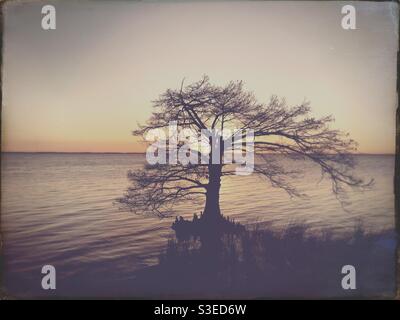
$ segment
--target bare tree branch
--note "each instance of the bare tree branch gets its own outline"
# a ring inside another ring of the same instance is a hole
[[[225,127],[236,128],[232,135],[223,140],[223,145],[233,140],[232,149],[248,152],[248,146],[244,142],[246,130],[254,130],[254,150],[262,161],[254,166],[254,173],[268,180],[273,187],[282,188],[291,196],[304,197],[290,182],[300,171],[286,168],[284,162],[273,161],[269,154],[283,154],[297,161],[311,161],[320,167],[322,178],[326,176],[331,180],[333,193],[343,202],[346,194],[346,187],[357,188],[366,188],[372,185],[373,180],[366,182],[354,175],[355,159],[353,155],[357,150],[357,143],[345,133],[329,128],[334,120],[330,115],[318,119],[311,116],[310,104],[306,101],[296,106],[288,107],[285,100],[272,96],[268,103],[259,103],[252,92],[245,91],[243,81],[232,81],[224,86],[211,85],[208,77],[204,76],[200,81],[184,86],[184,78],[178,90],[168,89],[154,102],[154,111],[147,123],[134,131],[134,135],[142,136],[151,130],[157,128],[165,129],[174,121],[180,129],[188,128],[199,134],[199,141],[211,141],[201,136],[201,130],[213,131],[218,126],[221,130]],[[116,200],[121,206],[135,212],[151,212],[159,216],[173,212],[173,206],[177,201],[198,199],[203,196],[209,197],[213,193],[219,193],[219,185],[220,177],[234,174],[231,168],[223,164],[224,153],[221,151],[219,169],[213,164],[179,165],[154,165],[135,172],[129,172],[128,177],[132,184],[124,196]],[[170,144],[167,137],[166,146],[168,153]],[[199,150],[190,150],[197,153],[201,157]]]

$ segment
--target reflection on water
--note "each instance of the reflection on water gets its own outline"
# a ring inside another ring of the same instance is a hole
[[[120,211],[113,204],[113,200],[121,195],[128,184],[126,177],[127,170],[141,167],[145,160],[143,155],[115,154],[2,154],[2,194],[1,213],[4,248],[6,284],[17,294],[35,292],[40,284],[42,264],[53,264],[57,269],[57,277],[60,290],[79,286],[83,279],[90,279],[97,284],[87,291],[93,294],[110,293],[108,282],[124,281],[132,276],[132,272],[156,263],[160,252],[172,234],[171,225],[174,218],[160,219],[152,217],[134,215]],[[290,222],[301,222],[307,224],[312,231],[329,230],[338,235],[353,231],[354,226],[361,222],[366,230],[376,232],[394,228],[394,197],[393,190],[394,156],[365,156],[358,156],[359,166],[357,170],[361,176],[375,178],[375,185],[370,191],[350,193],[351,204],[345,212],[330,191],[330,181],[319,182],[320,170],[305,161],[300,164],[306,170],[306,174],[295,182],[300,189],[308,194],[309,199],[290,199],[284,191],[272,188],[267,182],[253,175],[245,177],[231,177],[223,180],[221,199],[221,207],[224,214],[245,225],[270,222],[275,229],[283,228]],[[178,214],[188,217],[201,211],[202,207],[187,202],[176,207]]]

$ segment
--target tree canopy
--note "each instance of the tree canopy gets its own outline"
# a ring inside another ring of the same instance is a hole
[[[254,94],[245,90],[243,81],[232,81],[223,87],[211,84],[208,77],[204,76],[200,81],[187,85],[182,81],[180,88],[165,90],[153,104],[153,113],[145,125],[142,125],[132,133],[137,136],[145,136],[151,129],[166,129],[173,122],[181,129],[186,128],[196,132],[222,130],[226,128],[233,128],[232,134],[227,137],[221,137],[221,144],[237,139],[233,143],[233,148],[238,148],[243,152],[254,152],[257,158],[253,174],[261,175],[269,180],[272,186],[284,189],[291,196],[303,196],[292,183],[292,178],[302,171],[297,168],[287,167],[286,163],[270,155],[282,154],[299,161],[310,160],[321,168],[321,177],[330,179],[333,192],[341,203],[345,202],[346,188],[364,188],[370,186],[373,181],[367,182],[353,174],[357,144],[348,134],[330,127],[334,120],[332,116],[318,118],[312,117],[310,103],[305,101],[298,105],[289,107],[284,100],[273,95],[267,103],[258,102]],[[224,153],[220,152],[220,164],[211,163],[187,164],[159,164],[147,165],[141,170],[128,172],[128,177],[132,184],[123,197],[116,199],[121,207],[139,213],[149,212],[162,217],[173,212],[174,205],[179,201],[196,199],[206,196],[205,212],[213,210],[219,212],[219,194],[221,177],[236,174],[232,167],[223,163]],[[255,139],[252,144],[247,144],[242,140],[245,130],[252,130]],[[166,149],[171,145],[167,140]]]

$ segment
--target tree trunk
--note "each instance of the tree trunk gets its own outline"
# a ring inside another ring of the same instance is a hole
[[[209,164],[209,182],[207,186],[206,197],[206,202],[203,215],[205,219],[210,220],[216,220],[221,217],[221,214],[219,201],[219,197],[221,182],[222,164]]]

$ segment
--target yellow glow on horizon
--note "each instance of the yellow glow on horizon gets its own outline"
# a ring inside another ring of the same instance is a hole
[[[130,134],[140,123],[144,123],[152,111],[152,101],[169,88],[178,88],[183,78],[189,83],[199,80],[203,74],[208,74],[212,83],[223,85],[232,80],[244,80],[246,89],[254,92],[259,101],[268,102],[272,93],[286,98],[288,105],[300,104],[306,99],[311,101],[312,116],[320,117],[332,114],[336,119],[332,127],[349,133],[359,144],[359,153],[391,154],[395,153],[395,133],[397,28],[392,17],[394,3],[356,3],[358,30],[344,31],[337,20],[340,2],[311,2],[297,7],[285,2],[175,3],[116,3],[112,4],[72,2],[58,3],[57,30],[46,32],[40,29],[40,3],[31,3],[21,6],[8,1],[5,6],[3,80],[2,131],[2,151],[53,152],[144,152],[146,147]]]

